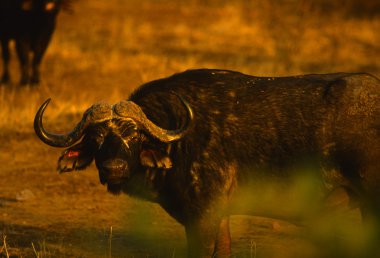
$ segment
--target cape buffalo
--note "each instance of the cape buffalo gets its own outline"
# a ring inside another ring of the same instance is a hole
[[[8,68],[10,59],[9,43],[11,39],[15,40],[15,44],[21,70],[21,75],[20,84],[24,85],[30,83],[34,84],[39,83],[40,77],[39,67],[44,54],[50,41],[52,35],[54,31],[56,22],[56,17],[59,11],[62,0],[0,0],[0,38],[2,50],[3,64],[3,72],[1,80],[2,83],[8,83],[10,79],[9,70]],[[29,55],[31,52],[33,55],[32,63],[30,65]],[[32,73],[30,77],[30,69]]]
[[[256,77],[226,70],[201,69],[188,71],[141,85],[128,99],[114,105],[99,103],[89,108],[75,128],[67,134],[54,134],[44,129],[41,118],[50,100],[42,104],[35,117],[34,124],[35,132],[44,143],[56,147],[68,147],[59,159],[58,168],[60,172],[85,169],[94,160],[99,173],[100,182],[106,185],[109,192],[117,194],[122,192],[158,203],[185,228],[188,244],[188,257],[230,257],[229,214],[248,214],[293,219],[311,216],[318,210],[313,206],[327,200],[337,192],[347,193],[352,205],[357,204],[367,221],[375,221],[380,218],[380,81],[372,75],[362,73],[352,74],[344,73],[282,77]],[[310,177],[307,187],[296,182],[300,179]],[[371,224],[378,229],[380,224]]]

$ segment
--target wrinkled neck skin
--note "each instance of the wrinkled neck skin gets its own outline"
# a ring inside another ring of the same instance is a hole
[[[144,167],[140,167],[139,171],[135,175],[131,176],[128,180],[123,186],[122,191],[126,194],[134,197],[152,202],[159,203],[159,190],[157,186],[160,181],[165,181],[165,172],[158,169],[148,168]]]
[[[173,164],[173,167],[169,169],[155,168],[149,168],[141,166],[136,170],[124,184],[122,188],[122,192],[132,197],[159,204],[165,211],[183,225],[190,219],[197,217],[192,210],[193,206],[201,206],[198,199],[191,194],[195,192],[193,185],[189,181],[189,177],[185,171],[187,171],[180,168],[181,164]],[[174,162],[176,154],[175,153],[168,153]],[[168,145],[173,145],[177,147],[177,143]],[[189,205],[182,205],[186,203]]]

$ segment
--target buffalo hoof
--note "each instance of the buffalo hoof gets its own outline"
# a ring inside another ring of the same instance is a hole
[[[20,83],[18,83],[22,86],[27,86],[28,85],[30,81],[28,77],[23,77],[20,79]]]
[[[3,84],[8,84],[10,82],[10,78],[9,74],[3,74],[2,78],[0,83]]]
[[[40,83],[40,79],[37,77],[32,77],[30,82],[31,86],[36,86]]]

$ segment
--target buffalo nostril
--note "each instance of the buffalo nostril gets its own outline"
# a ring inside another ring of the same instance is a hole
[[[127,162],[121,159],[117,159],[113,160],[108,160],[102,163],[102,166],[105,170],[110,171],[123,171],[127,166]]]

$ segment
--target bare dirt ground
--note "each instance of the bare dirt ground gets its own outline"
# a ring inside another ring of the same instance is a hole
[[[6,250],[10,257],[184,257],[186,250],[184,228],[171,218],[157,205],[122,196],[114,196],[107,193],[105,188],[98,183],[97,172],[94,167],[85,171],[58,175],[55,171],[55,161],[61,151],[43,146],[31,132],[2,140],[0,151],[0,158],[9,162],[0,166],[2,177],[0,184],[1,191],[0,200],[0,218],[3,241],[2,256],[6,257]],[[258,217],[234,216],[231,221],[234,257],[314,257],[325,252],[326,243],[319,243],[307,227],[295,225],[284,221]],[[358,214],[354,213],[353,217],[358,219]]]
[[[306,1],[284,1],[280,6],[266,1],[190,1],[80,0],[73,5],[73,13],[60,13],[58,27],[42,66],[43,80],[38,88],[22,87],[17,86],[18,68],[14,58],[12,64],[13,85],[0,85],[0,257],[184,257],[186,252],[184,229],[164,212],[159,206],[124,196],[112,196],[100,185],[95,167],[79,172],[58,175],[55,171],[56,162],[62,150],[49,147],[41,143],[33,133],[32,122],[38,106],[48,97],[52,97],[52,103],[46,113],[46,124],[50,131],[64,132],[70,130],[81,117],[81,113],[93,103],[102,100],[112,103],[126,98],[133,89],[144,82],[188,69],[204,67],[236,70],[255,75],[279,76],[292,74],[349,71],[353,72],[364,71],[380,76],[380,20],[378,6],[370,6],[370,12],[365,7],[367,1],[361,1],[364,6],[357,14],[350,6],[327,12],[335,6],[314,5]],[[333,234],[316,225],[312,228],[293,224],[289,222],[258,217],[234,216],[231,221],[233,257],[293,257],[312,258],[334,253],[336,242],[344,247],[334,257],[355,257],[355,246],[360,245],[362,235],[354,231],[349,232],[353,237],[344,240],[339,233],[347,233],[345,228],[336,227]],[[354,227],[359,226],[360,214],[356,211],[345,213]]]

